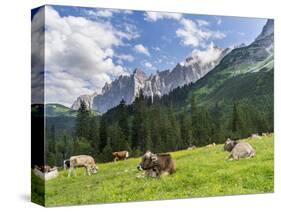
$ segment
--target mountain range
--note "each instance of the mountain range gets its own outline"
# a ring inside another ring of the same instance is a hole
[[[71,108],[73,110],[78,110],[82,101],[89,110],[94,110],[103,113],[119,104],[123,98],[127,104],[131,104],[142,88],[144,95],[153,97],[166,95],[176,88],[195,82],[197,88],[195,90],[200,98],[208,93],[217,91],[219,87],[223,92],[226,80],[242,74],[251,73],[262,71],[270,71],[273,67],[273,55],[274,37],[273,20],[268,20],[261,32],[253,42],[249,45],[241,45],[233,49],[223,49],[216,46],[213,47],[216,54],[211,59],[207,60],[196,55],[196,54],[189,57],[184,61],[178,64],[170,70],[158,71],[154,74],[148,76],[141,70],[137,68],[130,76],[120,76],[110,83],[106,83],[99,94],[95,93],[88,95],[81,95],[75,100]]]
[[[140,69],[136,68],[130,76],[120,76],[111,83],[105,83],[100,94],[94,93],[90,95],[82,95],[77,98],[70,109],[78,110],[82,101],[86,104],[87,109],[95,110],[103,113],[119,104],[123,98],[127,104],[131,104],[141,89],[145,96],[151,96],[152,98],[156,96],[160,97],[167,94],[175,88],[195,82],[204,76],[218,64],[222,58],[230,52],[230,48],[224,49],[214,46],[213,51],[215,55],[211,59],[207,61],[196,55],[189,57],[184,61],[177,64],[174,68],[170,70],[158,71],[154,74],[148,76]]]

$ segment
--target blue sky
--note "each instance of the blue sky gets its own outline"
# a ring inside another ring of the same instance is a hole
[[[199,15],[187,14],[165,13],[119,10],[58,6],[47,6],[46,15],[46,64],[47,81],[46,85],[51,87],[53,91],[47,94],[46,100],[50,102],[59,102],[69,106],[75,99],[79,95],[95,91],[99,92],[105,82],[109,82],[123,74],[129,74],[137,67],[143,70],[148,75],[155,72],[173,68],[177,63],[182,61],[196,51],[207,51],[212,46],[218,46],[222,48],[234,47],[243,43],[250,44],[261,31],[267,19],[254,18]],[[32,23],[36,19],[36,15],[41,11],[37,9],[32,18]],[[66,94],[69,98],[62,98]],[[73,85],[76,91],[72,91]]]

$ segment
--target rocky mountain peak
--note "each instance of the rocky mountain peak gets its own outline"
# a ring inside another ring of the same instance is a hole
[[[133,71],[133,76],[137,79],[142,80],[146,80],[148,77],[147,76],[141,69],[137,68]]]
[[[274,32],[274,20],[272,19],[268,19],[266,23],[263,28],[261,34],[254,40],[257,41],[263,39],[268,36],[273,34]]]
[[[71,107],[72,110],[78,110],[80,107],[82,102],[84,102],[86,106],[87,110],[91,110],[92,108],[93,100],[95,96],[96,98],[97,94],[95,91],[93,94],[85,94],[78,97],[74,102]]]
[[[111,83],[110,85],[107,81],[102,89],[102,94],[106,93],[109,89],[110,91],[111,85]]]
[[[144,95],[153,97],[156,96],[161,96],[168,93],[174,89],[180,86],[186,85],[196,81],[202,77],[218,64],[221,58],[228,52],[218,47],[211,46],[216,49],[216,56],[207,60],[209,61],[202,60],[204,56],[198,55],[192,55],[183,62],[177,64],[174,68],[170,70],[158,71],[154,74],[147,76],[140,68],[136,68],[130,76],[121,76],[110,83],[105,83],[101,93],[93,98],[93,102],[91,108],[98,111],[102,113],[115,106],[123,99],[129,104],[133,102],[136,96],[138,96],[141,89],[143,90]],[[78,106],[74,107],[77,108]]]

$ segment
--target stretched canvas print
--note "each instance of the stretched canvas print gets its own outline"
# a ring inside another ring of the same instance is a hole
[[[274,100],[273,96],[274,68],[274,23],[273,19],[236,17],[148,11],[141,11],[49,5],[33,9],[31,13],[32,31],[32,162],[31,166],[32,194],[32,201],[45,206],[53,206],[169,199],[229,195],[266,193],[274,191]]]

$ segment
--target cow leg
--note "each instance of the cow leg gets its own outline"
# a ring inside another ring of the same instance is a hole
[[[76,172],[76,168],[74,166],[73,170],[75,178],[77,176]]]
[[[89,177],[91,175],[90,170],[89,166],[88,168],[87,166],[87,173]]]
[[[68,171],[68,177],[70,177],[72,172],[73,172],[73,169],[75,168],[71,167],[70,167]]]
[[[68,173],[68,177],[70,177],[71,171],[72,168],[69,168]]]
[[[86,167],[85,168],[84,176],[86,176],[86,175],[88,171]]]
[[[115,163],[117,161],[117,157],[115,157],[114,160]]]

